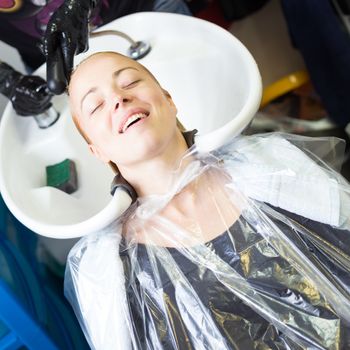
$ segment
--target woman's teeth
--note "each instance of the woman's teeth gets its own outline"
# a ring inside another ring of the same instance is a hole
[[[125,123],[122,129],[123,134],[127,129],[131,125],[139,120],[147,117],[147,114],[141,113],[136,113],[138,114],[134,114],[130,117],[128,119]]]

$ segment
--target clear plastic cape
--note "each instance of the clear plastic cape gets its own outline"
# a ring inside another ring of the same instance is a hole
[[[141,198],[121,217],[104,231],[82,238],[70,252],[65,276],[65,293],[73,307],[92,349],[177,349],[181,350],[194,349],[350,349],[350,238],[349,225],[350,187],[347,181],[337,172],[345,144],[337,138],[311,138],[277,133],[238,137],[219,149],[209,154],[197,153],[195,147],[190,149],[174,172],[172,186],[167,194]]]

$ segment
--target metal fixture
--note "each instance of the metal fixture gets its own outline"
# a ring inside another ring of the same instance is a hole
[[[128,50],[127,53],[128,57],[129,57],[135,60],[138,60],[144,57],[150,52],[151,48],[150,44],[146,42],[142,41],[134,41],[131,37],[124,33],[120,31],[114,30],[102,30],[104,31],[92,32],[90,34],[91,37],[96,37],[108,35],[113,35],[121,37],[127,40],[131,45]]]
[[[39,127],[39,128],[44,129],[49,127],[53,125],[59,118],[59,114],[55,109],[54,107],[50,107],[49,109],[44,112],[40,114],[36,115],[33,116],[37,123]]]

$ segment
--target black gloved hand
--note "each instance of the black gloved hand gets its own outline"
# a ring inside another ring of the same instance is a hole
[[[42,113],[50,107],[51,107],[51,101],[52,95],[48,90],[45,80],[38,76],[24,75],[16,71],[6,63],[0,62],[0,93],[6,96],[11,101],[14,108],[18,115],[27,116],[36,115]]]
[[[49,89],[56,94],[62,93],[68,84],[73,65],[74,54],[75,55],[88,50],[88,24],[91,10],[96,4],[96,0],[66,0],[55,12],[52,16],[48,24],[43,40],[42,50],[47,59],[47,80]]]

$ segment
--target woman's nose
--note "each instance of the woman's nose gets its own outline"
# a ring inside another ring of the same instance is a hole
[[[121,94],[114,94],[113,98],[111,99],[112,101],[112,110],[116,110],[126,104],[131,101],[131,98],[128,96]]]

